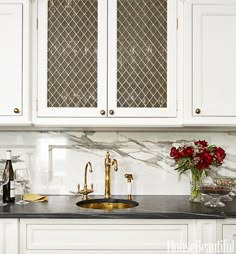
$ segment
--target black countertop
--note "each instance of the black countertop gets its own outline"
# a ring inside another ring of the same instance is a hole
[[[134,196],[133,199],[139,203],[139,206],[128,209],[118,209],[110,211],[106,210],[92,209],[80,208],[75,204],[82,199],[80,196],[49,196],[48,202],[38,203],[32,203],[22,206],[13,204],[9,204],[4,207],[0,207],[0,218],[65,218],[76,219],[85,218],[90,219],[94,218],[122,219],[213,219],[236,218],[236,199],[226,204],[225,208],[208,208],[200,203],[191,203],[189,200],[189,196],[176,196]],[[113,196],[113,198],[121,198],[125,199],[127,197],[121,196]],[[90,198],[102,198],[98,197],[90,196]]]

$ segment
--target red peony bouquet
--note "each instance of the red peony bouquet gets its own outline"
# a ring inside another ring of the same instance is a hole
[[[177,148],[176,147],[172,147],[170,152],[170,156],[174,159],[177,165],[176,170],[181,174],[189,170],[191,171],[192,177],[192,185],[191,196],[190,200],[192,200],[196,202],[201,198],[201,194],[198,189],[198,184],[204,171],[206,176],[211,166],[219,167],[223,162],[226,155],[225,150],[220,147],[214,145],[210,145],[204,140],[200,140]]]
[[[206,171],[204,172],[208,173],[207,172],[210,168],[210,166],[214,166],[218,167],[218,166],[222,165],[223,162],[226,155],[225,151],[221,147],[217,147],[214,145],[209,145],[207,144],[209,143],[204,140],[198,140],[200,141],[196,141],[189,145],[185,145],[181,147],[175,148],[177,147],[172,147],[171,150],[170,155],[175,161],[178,166],[175,170],[177,170],[181,174],[190,169],[191,170],[196,170],[200,172]]]

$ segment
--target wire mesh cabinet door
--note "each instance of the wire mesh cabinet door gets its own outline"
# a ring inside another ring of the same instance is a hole
[[[38,3],[38,86],[37,90],[38,108],[37,117],[106,117],[107,97],[107,0],[81,0],[77,1],[73,0],[40,0]]]
[[[108,11],[108,107],[109,117],[176,117],[176,105],[177,75],[176,71],[177,65],[177,0],[109,0]]]

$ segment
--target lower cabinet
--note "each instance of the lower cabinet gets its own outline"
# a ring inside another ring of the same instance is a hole
[[[187,246],[189,239],[188,233],[191,227],[191,220],[119,220],[114,219],[110,220],[102,220],[104,219],[94,220],[83,219],[77,220],[70,219],[64,220],[21,220],[21,254],[59,254],[63,253],[84,254],[98,254],[103,253],[118,254],[116,253],[129,254],[139,253],[141,254],[170,253],[169,249],[172,242],[178,243],[182,243]]]
[[[195,253],[199,254],[208,253],[236,254],[236,219],[227,219],[221,220],[209,219],[205,220],[189,219],[154,219],[53,219],[0,219],[0,254],[104,254],[142,254],[175,253]]]
[[[19,223],[17,219],[0,219],[0,254],[17,254],[19,253],[18,248],[19,250],[18,233]]]
[[[218,239],[223,243],[222,254],[236,253],[236,220],[234,219],[225,219],[227,220],[223,220],[218,223]]]

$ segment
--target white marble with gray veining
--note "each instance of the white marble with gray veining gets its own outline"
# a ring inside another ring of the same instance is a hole
[[[31,192],[45,194],[69,194],[71,190],[76,190],[77,183],[83,184],[84,167],[87,161],[91,161],[93,168],[93,173],[88,175],[88,182],[94,184],[95,195],[102,195],[104,191],[104,158],[106,151],[110,151],[112,157],[117,159],[119,164],[119,168],[118,172],[112,171],[111,175],[112,183],[112,193],[118,195],[125,195],[127,192],[127,185],[124,176],[125,173],[132,173],[134,177],[133,188],[133,193],[137,195],[169,195],[173,194],[178,195],[189,194],[189,177],[184,175],[180,178],[174,168],[174,162],[169,155],[169,151],[172,145],[178,145],[194,140],[205,139],[211,144],[215,144],[224,148],[227,154],[224,165],[220,168],[215,170],[213,174],[236,176],[236,132],[91,132],[0,132],[0,167],[4,167],[5,149],[12,149],[14,158],[14,168],[29,167],[31,178]]]

